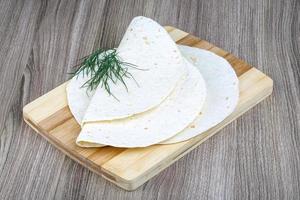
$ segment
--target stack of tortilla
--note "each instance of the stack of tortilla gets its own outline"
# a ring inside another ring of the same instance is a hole
[[[150,19],[143,17],[135,17],[130,24],[117,50],[119,56],[122,61],[136,65],[138,69],[132,68],[128,69],[134,78],[124,78],[127,88],[121,83],[110,83],[110,89],[114,97],[108,93],[100,85],[92,92],[81,86],[91,77],[87,76],[79,76],[72,78],[67,87],[67,96],[70,109],[77,122],[81,125],[81,131],[76,141],[79,146],[86,147],[94,147],[109,146],[133,148],[138,147],[144,147],[156,144],[169,144],[184,141],[196,136],[211,128],[223,120],[232,113],[237,104],[239,92],[237,76],[228,62],[224,59],[208,51],[186,46],[177,46],[162,26]]]

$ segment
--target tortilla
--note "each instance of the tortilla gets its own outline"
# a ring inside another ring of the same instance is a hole
[[[169,96],[174,89],[179,80],[183,77],[185,64],[183,58],[176,45],[164,28],[154,21],[148,18],[142,17],[136,17],[131,22],[117,50],[119,56],[122,61],[136,65],[138,69],[129,67],[128,70],[134,78],[124,78],[128,91],[120,81],[116,83],[109,82],[111,92],[115,98],[99,85],[90,100],[90,104],[84,110],[83,105],[89,98],[85,97],[85,102],[75,102],[70,105],[71,110],[79,109],[80,114],[85,110],[85,114],[81,121],[83,125],[85,123],[119,119],[124,118],[147,111],[156,107]],[[68,93],[68,100],[71,102],[77,100],[76,93]],[[69,86],[68,89],[81,87],[76,81],[71,81],[70,84],[75,84],[75,86]],[[80,122],[80,117],[76,117]]]
[[[161,143],[163,144],[167,144],[179,142],[187,140],[200,134],[206,131],[216,125],[222,121],[233,112],[238,102],[239,94],[238,79],[233,69],[229,63],[223,58],[211,52],[204,50],[196,48],[185,46],[179,46],[180,50],[186,59],[193,63],[200,71],[206,83],[207,91],[207,96],[203,108],[201,112],[194,122],[187,128],[170,139],[167,140]]]
[[[81,87],[85,82],[89,80],[90,76],[84,76],[81,74],[77,77],[73,77],[67,85],[66,89],[67,93],[68,106],[69,106],[71,112],[78,123],[81,124],[83,118],[87,108],[95,92],[94,90],[92,91],[88,91],[84,88]]]
[[[118,120],[98,122],[90,122],[84,124],[76,142],[78,145],[87,147],[103,145],[108,145],[118,147],[143,147],[155,144],[165,140],[173,136],[188,126],[196,117],[201,110],[205,100],[206,94],[206,90],[205,83],[199,71],[193,65],[186,61],[187,74],[185,79],[182,79],[176,86],[175,90],[157,107],[149,111],[133,116]]]

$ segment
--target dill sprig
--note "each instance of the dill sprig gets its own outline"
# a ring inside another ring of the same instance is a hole
[[[121,61],[121,60],[117,53],[116,49],[97,49],[96,51],[89,55],[83,58],[79,68],[72,73],[70,73],[74,76],[78,76],[82,74],[82,76],[87,76],[91,77],[81,86],[86,88],[91,91],[96,89],[99,85],[107,91],[109,95],[116,97],[112,93],[110,87],[110,83],[116,84],[119,80],[124,86],[128,92],[128,88],[123,78],[131,78],[137,83],[133,76],[128,70],[130,68],[139,69],[135,65],[125,62]]]

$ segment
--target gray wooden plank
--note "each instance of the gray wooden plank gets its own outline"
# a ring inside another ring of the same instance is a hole
[[[43,3],[36,1],[0,1],[0,8],[1,17],[0,22],[0,59],[1,63],[0,72],[0,92],[1,96],[0,101],[0,161],[0,199],[14,198],[17,194],[16,190],[21,186],[25,186],[29,173],[24,174],[29,168],[24,167],[21,158],[26,152],[30,158],[30,148],[27,143],[22,142],[27,138],[33,142],[36,137],[29,138],[28,135],[23,135],[23,129],[29,129],[23,125],[21,112],[24,98],[23,84],[24,86],[24,78],[23,74],[32,46],[34,37],[43,8]],[[15,181],[18,176],[22,178]]]
[[[300,54],[300,4],[298,0],[275,1],[235,0],[230,1],[166,0],[158,0],[98,1],[94,0],[62,1],[57,0],[41,1],[29,0],[25,1],[0,1],[0,81],[0,199],[220,199],[300,199],[300,181]],[[164,25],[172,25],[203,38],[231,52],[270,75],[275,80],[274,92],[272,96],[221,131],[216,135],[134,192],[127,192],[118,188],[69,159],[36,134],[22,122],[21,112],[22,106],[68,79],[67,74],[78,59],[98,47],[112,47],[118,44],[130,20],[136,15],[144,15],[152,18]]]

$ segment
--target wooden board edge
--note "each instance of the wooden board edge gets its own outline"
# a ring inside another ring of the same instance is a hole
[[[27,115],[23,113],[23,119],[27,125],[28,125],[36,132],[52,145],[56,148],[76,162],[87,168],[91,171],[101,176],[103,175],[103,173],[100,166],[95,165],[94,163],[83,157],[82,157],[78,154],[74,153],[68,149],[63,148],[63,145],[59,145],[59,141],[58,141],[48,133],[36,126],[34,121],[31,120]],[[115,178],[113,177],[109,177],[113,179]],[[110,176],[108,175],[107,175],[108,177]]]
[[[60,84],[54,88],[50,90],[44,94],[36,98],[30,102],[26,104],[23,108],[23,113],[28,113],[35,109],[38,105],[39,105],[55,91],[60,92],[61,90],[65,90],[66,86],[69,82],[69,80],[66,81]]]
[[[43,138],[52,145],[64,154],[70,158],[84,167],[109,181],[113,183],[119,187],[128,191],[136,190],[130,186],[132,185],[130,183],[129,185],[126,181],[122,181],[118,176],[113,176],[108,173],[104,170],[102,170],[100,166],[98,166],[91,162],[88,166],[86,163],[91,161],[86,159],[78,157],[78,154],[73,154],[68,150],[62,148],[62,145],[59,145],[58,142],[55,142],[55,138],[51,137],[51,134],[45,133],[44,132],[44,131],[39,129],[35,124],[35,122],[32,122],[29,117],[25,115],[27,114],[23,114],[23,119],[28,126],[30,127]]]

